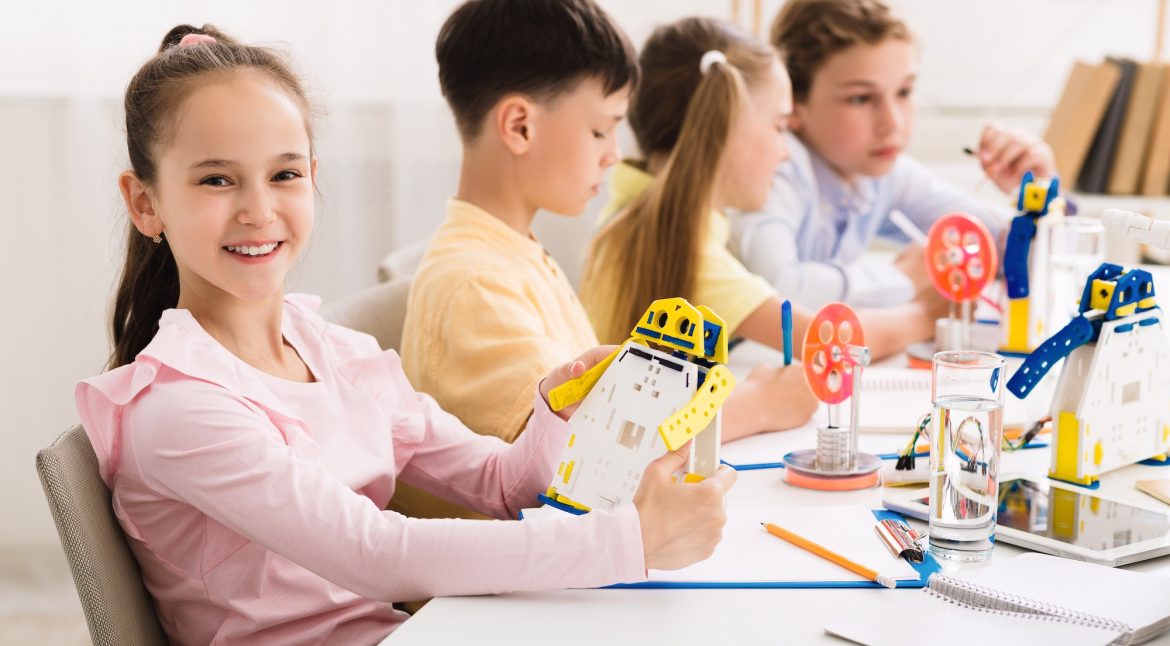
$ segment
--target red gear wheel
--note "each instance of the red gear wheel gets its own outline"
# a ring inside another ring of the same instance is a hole
[[[932,284],[941,295],[954,302],[972,301],[977,298],[987,284],[996,275],[998,258],[994,239],[982,222],[965,213],[951,213],[936,220],[930,229],[925,254],[926,270]]]
[[[847,346],[865,346],[861,325],[855,313],[844,303],[831,303],[822,308],[813,319],[806,332],[803,348],[802,359],[806,380],[816,397],[826,404],[838,404],[851,396],[853,387],[854,363],[847,350]]]

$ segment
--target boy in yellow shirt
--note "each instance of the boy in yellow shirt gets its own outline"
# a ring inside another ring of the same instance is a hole
[[[519,3],[502,0],[472,0],[459,7],[444,24],[436,44],[440,84],[456,120],[464,147],[458,191],[448,204],[447,217],[430,242],[411,287],[402,346],[404,368],[413,385],[479,433],[515,440],[532,411],[531,390],[548,369],[599,344],[588,319],[564,272],[530,231],[537,209],[570,215],[580,214],[602,184],[605,170],[619,160],[615,128],[626,113],[629,96],[638,74],[635,51],[622,31],[591,0],[547,0]],[[392,501],[393,509],[415,516],[468,515],[439,500],[405,488]]]
[[[515,440],[531,412],[531,391],[547,370],[598,344],[588,316],[560,267],[529,229],[538,209],[569,215],[580,214],[603,183],[605,170],[619,161],[615,127],[624,117],[639,74],[636,53],[625,35],[592,0],[470,0],[455,11],[442,28],[436,47],[441,88],[454,114],[464,147],[459,188],[413,279],[402,343],[403,366],[413,385],[478,432]],[[797,369],[775,370],[743,380],[724,409],[724,437],[797,425],[807,420],[816,406]],[[402,486],[392,502],[392,509],[414,516],[468,515],[448,504]]]

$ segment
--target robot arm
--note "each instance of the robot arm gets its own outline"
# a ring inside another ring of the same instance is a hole
[[[1009,298],[1026,298],[1029,294],[1029,271],[1028,264],[1031,246],[1037,231],[1037,227],[1034,216],[1027,214],[1017,216],[1012,220],[1005,249],[1003,261],[1004,274]]]
[[[1116,209],[1107,209],[1101,215],[1101,221],[1106,229],[1123,235],[1128,238],[1163,249],[1170,249],[1170,221],[1156,220],[1150,217],[1133,212]]]
[[[702,385],[696,391],[689,403],[670,416],[659,426],[658,431],[668,449],[675,450],[706,428],[729,395],[735,384],[735,380],[731,372],[726,366],[717,365],[708,372]]]
[[[1047,340],[1027,358],[1022,366],[1007,383],[1008,390],[1021,399],[1025,398],[1035,386],[1054,365],[1078,347],[1092,341],[1094,334],[1094,325],[1086,316],[1082,315],[1075,318],[1061,330]]]
[[[552,389],[549,393],[549,401],[552,411],[559,411],[582,400],[590,391],[613,361],[625,348],[625,343],[600,362],[575,379],[570,380]]]

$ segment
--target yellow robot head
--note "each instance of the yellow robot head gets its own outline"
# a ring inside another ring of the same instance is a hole
[[[703,314],[686,300],[680,297],[655,300],[631,331],[631,337],[649,341],[702,358],[705,354],[703,341],[704,331],[704,321]]]
[[[725,330],[726,324],[716,313],[706,306],[701,305],[697,308],[703,317],[704,333],[703,341],[705,358],[716,363],[727,363],[728,341]]]

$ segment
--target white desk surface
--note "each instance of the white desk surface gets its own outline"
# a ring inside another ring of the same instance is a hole
[[[856,599],[875,594],[916,594],[919,590],[837,589],[701,589],[611,590],[604,589],[522,593],[494,596],[441,598],[433,600],[385,641],[389,645],[473,643],[477,645],[545,643],[560,646],[617,643],[669,644],[846,643],[823,633],[822,627],[838,613],[847,612]],[[782,482],[782,468],[742,472],[729,497],[729,506],[862,504],[880,509],[881,488],[842,494],[795,489]],[[1134,479],[1170,475],[1170,467],[1133,466],[1103,477],[1102,491],[1149,507],[1167,507],[1133,488]],[[1049,455],[1045,449],[1004,455],[1006,469],[1020,469],[1031,463],[1043,469]],[[1124,567],[1170,577],[1170,556]],[[987,568],[1022,549],[1000,543]],[[810,445],[815,431],[804,429],[786,432],[799,445]],[[1152,643],[1170,645],[1170,634],[1165,633]]]
[[[789,589],[593,589],[434,599],[382,642],[391,645],[472,643],[476,645],[547,643],[559,646],[613,644],[679,644],[848,643],[823,633],[822,627],[834,617],[847,612],[858,599],[877,594],[916,594],[918,589]],[[783,468],[739,472],[737,483],[728,496],[728,507],[859,505],[881,508],[882,488],[851,492],[818,492],[791,487],[783,481]],[[1102,476],[1101,492],[1144,507],[1170,510],[1169,506],[1133,488],[1134,480],[1170,477],[1170,467],[1133,465]],[[1047,448],[1004,453],[1000,473],[1024,473],[1043,478],[1051,456]],[[791,450],[815,447],[815,425],[825,421],[821,410],[808,426],[776,433],[776,459]],[[780,353],[748,342],[732,353],[728,364],[741,379],[755,362],[779,363]],[[904,446],[909,436],[889,434],[864,434],[859,437],[859,450],[875,453],[896,452]],[[1123,567],[1170,577],[1170,555]],[[989,563],[969,567],[992,567],[1025,550],[1001,542]],[[1161,267],[1150,267],[1159,283],[1166,286],[1170,271]],[[1147,643],[1170,645],[1170,631]],[[916,640],[909,620],[907,644]]]
[[[588,589],[473,597],[451,597],[434,599],[383,642],[391,645],[472,643],[476,645],[546,643],[560,646],[617,643],[663,644],[846,643],[823,633],[822,628],[837,613],[849,612],[850,605],[867,594],[917,594],[917,589],[674,589],[634,590]],[[881,508],[882,488],[851,492],[817,492],[792,487],[783,482],[783,468],[739,472],[738,481],[728,497],[728,507],[805,506],[858,504]],[[1134,479],[1170,477],[1170,468],[1134,465],[1103,476],[1101,490],[1112,496],[1152,508],[1170,508],[1133,488]],[[1043,474],[1048,466],[1049,450],[1037,449],[1004,454],[1001,472]],[[809,426],[776,434],[778,457],[788,450],[815,447],[815,427]],[[861,451],[892,452],[905,444],[905,435],[863,434],[858,440]],[[1170,556],[1124,567],[1170,577]],[[1024,550],[1000,542],[990,563],[975,567],[991,567]],[[1170,633],[1165,633],[1152,643],[1170,645]]]

